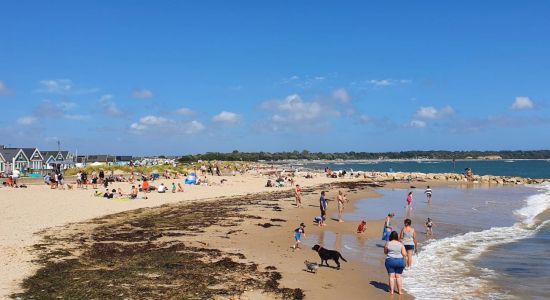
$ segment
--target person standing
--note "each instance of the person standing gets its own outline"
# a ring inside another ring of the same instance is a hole
[[[296,185],[295,189],[295,193],[296,206],[298,207],[302,207],[301,199],[302,197],[302,191],[299,185]]]
[[[318,222],[319,226],[326,226],[326,216],[327,204],[328,206],[327,200],[325,196],[325,191],[322,191],[321,194],[320,201],[320,205],[321,219],[319,223]]]
[[[406,201],[407,201],[407,208],[410,209],[412,204],[413,198],[413,193],[411,190],[408,194]]]
[[[103,184],[105,177],[104,171],[101,169],[99,172],[99,184]]]
[[[428,187],[427,185],[427,187],[424,193],[425,193],[427,198],[429,204],[431,202],[432,194],[432,190],[429,185]]]
[[[389,236],[393,229],[392,223],[392,219],[394,215],[394,213],[389,213],[385,219],[384,224],[383,231],[383,235],[382,240],[385,240],[387,243],[389,240]]]
[[[403,271],[405,266],[404,257],[407,255],[405,247],[399,241],[398,235],[396,231],[392,231],[389,236],[389,240],[384,246],[384,254],[386,254],[385,265],[388,274],[390,294],[394,294],[395,285],[397,285],[397,293],[402,295],[402,279],[401,275]]]
[[[98,179],[97,174],[94,170],[91,175],[92,187],[93,189],[97,189],[97,187]]]
[[[401,231],[400,236],[400,240],[403,244],[405,248],[406,252],[406,269],[412,269],[413,254],[417,246],[417,242],[415,229],[411,226],[412,222],[411,219],[405,219],[404,222],[405,227]]]
[[[349,202],[349,201],[344,193],[340,190],[337,197],[338,205],[338,218],[339,222],[344,222],[342,218],[343,210],[344,210],[345,202]]]

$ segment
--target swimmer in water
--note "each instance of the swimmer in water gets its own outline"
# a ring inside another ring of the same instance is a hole
[[[425,224],[426,228],[426,235],[431,236],[433,236],[433,233],[432,228],[434,225],[432,220],[430,219],[432,218],[427,218],[427,220]]]

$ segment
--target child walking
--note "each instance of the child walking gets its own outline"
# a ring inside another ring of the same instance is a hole
[[[295,229],[295,244],[293,245],[293,249],[300,249],[301,241],[301,236],[303,235],[305,239],[306,236],[305,231],[305,227],[306,227],[304,223],[301,223],[299,228]]]

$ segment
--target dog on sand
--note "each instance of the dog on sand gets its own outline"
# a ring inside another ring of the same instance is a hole
[[[317,273],[319,266],[317,263],[311,262],[307,260],[305,260],[304,264],[305,264],[307,271],[313,273]]]
[[[339,261],[340,257],[343,261],[347,262],[347,261],[341,254],[341,253],[335,250],[329,250],[324,248],[317,244],[311,248],[313,249],[311,250],[315,250],[319,255],[321,259],[321,266],[323,265],[323,261],[329,267],[328,260],[334,260],[337,265],[337,269],[340,269],[340,265]]]

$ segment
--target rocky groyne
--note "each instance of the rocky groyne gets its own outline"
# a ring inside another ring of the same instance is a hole
[[[397,181],[418,180],[422,181],[427,180],[437,180],[455,182],[464,182],[479,183],[505,185],[526,184],[539,184],[545,182],[550,182],[550,179],[538,179],[526,178],[511,176],[476,175],[472,175],[468,176],[463,174],[451,173],[430,173],[408,172],[363,172],[362,174],[364,178],[379,182],[392,181]]]

